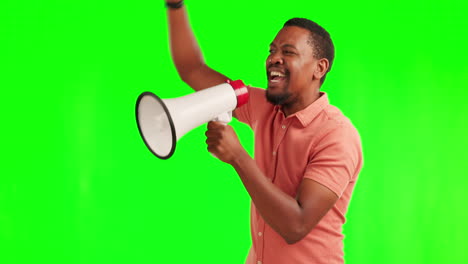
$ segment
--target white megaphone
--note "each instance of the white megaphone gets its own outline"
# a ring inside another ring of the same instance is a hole
[[[190,130],[210,121],[218,121],[226,123],[230,122],[232,118],[232,111],[248,101],[248,92],[247,88],[241,80],[231,81],[199,91],[189,95],[177,98],[163,100],[151,92],[144,92],[138,97],[136,105],[136,117],[139,131],[146,145],[153,154],[162,159],[168,159],[174,153],[177,141]]]

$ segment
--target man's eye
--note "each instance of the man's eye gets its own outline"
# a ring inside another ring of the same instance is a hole
[[[294,54],[294,52],[287,50],[283,52],[286,54]]]
[[[274,51],[275,50],[271,49],[270,48],[269,53],[273,53]]]

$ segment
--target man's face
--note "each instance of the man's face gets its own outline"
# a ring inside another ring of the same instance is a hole
[[[308,43],[310,35],[309,30],[294,26],[287,26],[280,30],[270,46],[270,54],[267,59],[266,64],[268,84],[268,88],[266,93],[268,101],[274,104],[281,105],[286,104],[290,105],[295,103],[300,97],[303,92],[311,92],[306,89],[311,85],[314,68],[317,60],[313,56],[312,46]]]

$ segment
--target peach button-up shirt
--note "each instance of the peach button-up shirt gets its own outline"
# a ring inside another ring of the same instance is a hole
[[[344,262],[342,225],[345,221],[345,215],[355,183],[362,165],[362,151],[360,137],[357,131],[348,118],[343,115],[340,110],[329,104],[327,94],[322,93],[318,99],[306,108],[287,117],[283,113],[280,106],[275,106],[266,100],[264,89],[254,88],[249,88],[249,102],[235,111],[238,120],[249,125],[254,130],[255,138],[255,161],[265,176],[284,192],[292,197],[296,197],[296,193],[300,184],[304,178],[316,181],[334,192],[340,198],[336,203],[314,228],[300,242],[290,245],[264,221],[252,202],[251,207],[251,227],[252,245],[246,261],[247,264],[332,264]]]

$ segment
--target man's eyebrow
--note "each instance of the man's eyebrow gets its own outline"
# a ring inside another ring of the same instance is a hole
[[[296,49],[296,47],[294,45],[290,44],[285,44],[281,47],[287,47]]]
[[[294,45],[290,44],[285,44],[281,46],[284,47],[282,48],[287,47],[297,49]],[[272,44],[271,42],[270,47],[272,46],[276,47],[276,46],[273,42]]]

